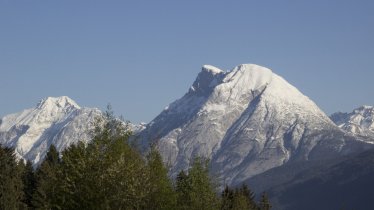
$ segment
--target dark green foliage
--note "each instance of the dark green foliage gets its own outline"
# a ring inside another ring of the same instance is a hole
[[[235,197],[239,198],[243,200],[244,200],[244,202],[247,210],[248,209],[257,209],[257,206],[255,201],[255,197],[254,193],[250,190],[246,184],[243,184],[240,188],[235,191]]]
[[[268,198],[267,194],[264,192],[261,196],[261,197],[260,201],[259,206],[261,210],[270,210],[272,206],[271,205]]]
[[[191,202],[191,198],[188,195],[191,189],[190,183],[189,182],[189,178],[187,174],[182,170],[178,175],[176,179],[176,188],[178,209],[189,209],[189,206]]]
[[[155,147],[152,147],[147,157],[148,162],[149,176],[149,188],[147,194],[147,204],[146,209],[176,209],[176,195],[173,189],[173,187],[169,179],[167,174],[167,170],[164,165],[162,161],[162,157],[161,156]]]
[[[178,175],[177,180],[176,186],[178,197],[178,206],[182,209],[208,209],[219,209],[219,201],[217,196],[216,191],[209,175],[208,166],[208,162],[200,158],[196,158],[193,163],[188,175],[187,175],[182,172]]]
[[[56,149],[54,145],[51,145],[45,159],[37,170],[35,174],[36,180],[36,189],[32,197],[33,197],[32,204],[35,208],[40,209],[48,209],[59,208],[60,203],[57,199],[56,195],[58,190],[58,181],[60,181],[58,177],[58,173],[59,173],[58,169],[60,161],[59,160],[59,154]]]
[[[36,180],[32,164],[30,161],[27,161],[26,165],[24,167],[22,176],[23,188],[24,196],[22,200],[29,208],[33,208],[32,201],[32,197],[34,192],[36,188]]]
[[[70,209],[84,208],[87,209],[142,209],[146,205],[147,191],[149,185],[148,170],[146,162],[138,152],[129,146],[127,141],[131,133],[124,124],[113,116],[112,112],[108,111],[106,117],[98,120],[94,136],[92,142],[86,146],[83,143],[73,146],[64,152],[61,165],[62,180],[62,184],[61,188],[64,202],[63,207]]]
[[[234,195],[234,190],[231,189],[226,185],[223,191],[222,190],[221,199],[221,210],[228,210],[233,209]]]
[[[224,210],[232,209],[237,210],[243,209],[252,210],[257,210],[258,208],[254,199],[255,197],[253,192],[249,189],[247,185],[243,184],[241,187],[234,190],[226,186],[223,192],[222,191],[221,209]]]
[[[22,178],[21,180],[22,174],[22,167],[18,165],[15,156],[13,149],[9,148],[4,148],[0,147],[0,205],[0,209],[5,209],[9,210],[22,209],[26,206],[20,201],[23,197],[23,191]]]

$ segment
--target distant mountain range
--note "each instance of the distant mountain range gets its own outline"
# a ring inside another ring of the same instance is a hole
[[[134,127],[137,131],[134,140],[143,152],[147,151],[150,145],[156,145],[167,165],[171,167],[170,174],[174,177],[179,171],[188,169],[193,158],[198,156],[210,159],[212,172],[221,186],[225,184],[236,185],[247,182],[258,191],[266,190],[273,192],[295,193],[289,187],[297,183],[303,183],[314,178],[313,174],[301,179],[299,175],[310,169],[321,170],[325,173],[329,173],[338,162],[344,164],[337,170],[345,170],[355,163],[355,155],[374,147],[374,108],[370,106],[363,106],[350,113],[335,113],[329,118],[316,104],[281,77],[267,68],[252,64],[242,64],[228,72],[206,64],[186,94],[165,108],[157,117],[148,124]],[[101,111],[95,108],[82,108],[71,99],[64,96],[55,98],[51,97],[42,100],[36,107],[3,117],[0,121],[0,141],[2,145],[14,147],[18,157],[30,160],[37,165],[43,158],[50,145],[54,143],[59,151],[79,141],[89,141],[92,124],[96,117],[102,115]],[[273,196],[279,206],[283,206],[282,198]],[[316,172],[317,176],[323,174]]]

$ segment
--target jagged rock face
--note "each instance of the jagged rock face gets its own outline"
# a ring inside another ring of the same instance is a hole
[[[330,118],[341,128],[346,131],[357,135],[374,138],[374,107],[372,106],[363,106],[354,110],[350,113],[341,113],[343,112],[334,113]]]
[[[266,68],[251,64],[236,66],[232,71],[225,72],[215,67],[205,65],[189,91],[180,99],[172,103],[145,128],[139,135],[144,149],[149,145],[156,142],[165,162],[170,165],[172,175],[188,168],[192,159],[196,156],[202,156],[210,159],[213,173],[218,177],[222,183],[231,184],[239,183],[243,180],[290,161],[306,160],[316,158],[325,158],[349,152],[361,146],[346,146],[354,144],[352,138],[348,138],[314,103],[282,78]]]
[[[92,128],[92,124],[96,117],[100,116],[102,112],[97,109],[85,108],[80,107],[68,97],[64,96],[56,98],[50,97],[42,100],[35,108],[25,110],[19,113],[8,115],[4,117],[0,120],[0,144],[5,146],[14,147],[17,156],[31,161],[36,165],[43,159],[50,145],[53,143],[60,152],[70,145],[79,141],[87,142],[89,139],[89,132]]]

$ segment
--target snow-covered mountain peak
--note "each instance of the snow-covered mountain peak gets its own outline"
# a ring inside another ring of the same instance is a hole
[[[73,100],[66,96],[59,97],[48,97],[42,100],[33,108],[25,110],[21,112],[4,116],[0,121],[0,144],[15,148],[16,155],[20,158],[30,159],[35,165],[43,158],[50,145],[53,144],[57,147],[58,151],[61,151],[73,143],[80,141],[86,141],[90,139],[88,131],[92,128],[92,123],[96,117],[102,114],[100,110],[93,108],[82,108]]]
[[[42,109],[49,108],[49,109],[56,106],[60,108],[72,108],[79,109],[81,108],[75,101],[70,98],[66,96],[62,96],[58,97],[48,97],[43,99],[38,103],[37,108]]]
[[[147,146],[156,142],[165,162],[171,166],[171,172],[174,176],[180,171],[188,168],[191,161],[195,155],[210,158],[213,172],[228,183],[237,183],[246,178],[291,161],[307,160],[337,155],[351,149],[347,145],[350,140],[344,134],[318,107],[315,103],[284,79],[267,68],[253,64],[243,64],[237,66],[230,71],[225,72],[215,67],[205,65],[186,95],[171,104],[140,132],[143,147],[147,150]]]
[[[224,83],[231,83],[230,87],[231,86],[241,91],[246,90],[252,90],[252,91],[264,88],[267,85],[271,82],[273,78],[273,74],[271,70],[267,68],[258,65],[252,64],[242,64],[237,66],[230,71],[226,73],[225,77],[223,80]]]
[[[343,113],[341,112],[335,113],[330,117],[338,126],[344,130],[354,134],[356,134],[364,136],[369,136],[374,137],[374,107],[365,105],[355,109],[350,113]]]

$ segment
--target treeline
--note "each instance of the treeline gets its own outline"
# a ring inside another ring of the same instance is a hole
[[[266,210],[271,207],[265,194],[262,194],[260,202],[255,202],[254,193],[245,185],[236,189],[226,187],[221,194],[217,194],[217,189],[209,176],[207,162],[202,159],[196,158],[188,172],[181,171],[174,182],[168,178],[167,170],[163,164],[162,159],[157,150],[153,148],[145,158],[135,149],[128,142],[131,132],[123,126],[122,122],[116,119],[111,112],[107,112],[106,118],[98,122],[92,140],[89,144],[79,143],[68,148],[60,155],[52,144],[45,158],[38,168],[34,170],[30,162],[17,161],[13,149],[0,147],[0,210],[27,209],[143,209],[147,210],[160,209],[202,210],[219,209],[225,210],[234,209],[243,209]]]

